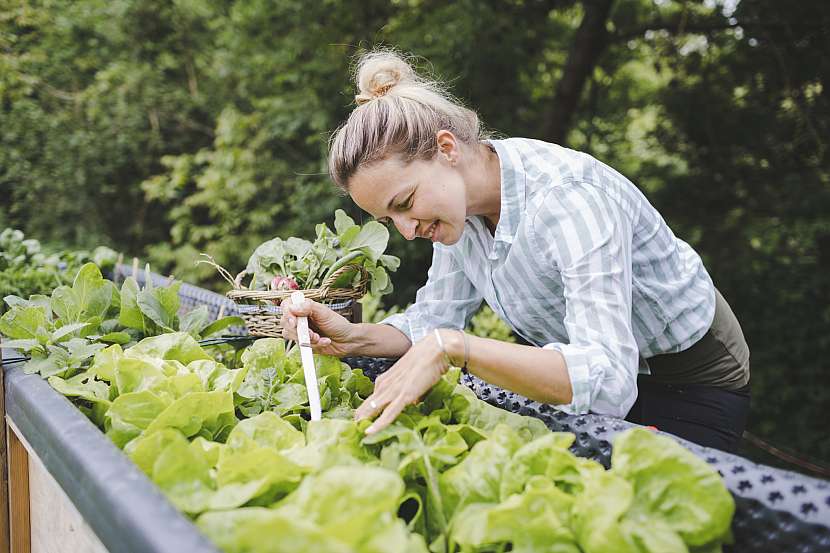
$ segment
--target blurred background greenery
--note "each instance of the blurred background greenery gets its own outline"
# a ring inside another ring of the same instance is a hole
[[[697,2],[666,0],[361,0],[84,0],[0,0],[0,226],[17,228],[52,248],[92,250],[101,244],[150,262],[157,271],[222,291],[213,271],[193,264],[199,252],[207,252],[228,268],[240,270],[256,244],[275,236],[312,236],[315,222],[332,222],[335,208],[342,207],[358,220],[367,218],[348,199],[338,195],[325,174],[326,138],[352,109],[351,59],[364,49],[386,44],[421,56],[421,68],[446,81],[498,135],[540,138],[588,152],[624,173],[643,190],[677,234],[700,251],[714,280],[738,314],[752,349],[753,412],[749,427],[755,434],[820,461],[830,461],[830,445],[824,425],[830,410],[827,363],[830,352],[830,234],[829,99],[824,87],[830,73],[830,4],[825,0],[729,0]],[[373,310],[407,305],[425,279],[432,248],[424,241],[407,242],[396,234],[388,251],[404,260],[394,279],[396,291]],[[485,311],[476,323],[480,333],[511,338]],[[744,453],[770,463],[755,450]]]

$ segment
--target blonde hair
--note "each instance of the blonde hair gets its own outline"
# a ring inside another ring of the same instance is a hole
[[[332,135],[329,147],[329,172],[336,185],[347,193],[350,178],[362,167],[395,154],[400,155],[408,162],[417,159],[430,159],[437,151],[436,133],[440,130],[449,130],[463,143],[471,145],[485,138],[477,113],[463,106],[439,83],[418,75],[407,60],[392,50],[376,50],[363,55],[356,66],[355,80],[359,93],[354,97],[357,105],[348,118]]]

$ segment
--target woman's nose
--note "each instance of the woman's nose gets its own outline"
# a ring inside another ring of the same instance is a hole
[[[417,228],[418,224],[417,220],[409,218],[395,218],[395,224],[398,230],[405,239],[409,240],[413,240],[416,236]]]

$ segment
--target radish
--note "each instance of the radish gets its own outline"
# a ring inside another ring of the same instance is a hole
[[[281,276],[277,275],[272,279],[270,287],[272,291],[287,290],[298,290],[299,286],[293,277]]]

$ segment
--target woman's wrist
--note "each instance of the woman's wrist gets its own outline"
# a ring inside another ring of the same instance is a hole
[[[360,328],[363,323],[349,323],[349,329],[348,338],[344,345],[346,352],[345,356],[358,356],[363,354],[361,352],[365,346],[365,330]]]
[[[439,330],[444,345],[444,349],[453,366],[463,367],[465,362],[465,351],[464,334],[462,331],[446,329]]]

